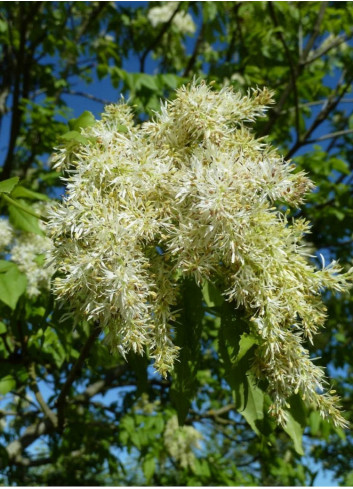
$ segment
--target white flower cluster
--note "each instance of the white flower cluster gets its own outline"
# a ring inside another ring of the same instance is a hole
[[[54,271],[54,267],[45,265],[44,261],[46,253],[52,248],[52,242],[48,237],[39,235],[32,233],[16,230],[10,224],[7,219],[0,219],[0,252],[5,250],[9,260],[17,264],[20,271],[26,274],[27,280],[27,293],[29,297],[37,297],[42,291],[50,289],[50,280]],[[45,223],[40,223],[43,230],[45,230]],[[43,211],[43,204],[39,209]]]
[[[313,364],[302,342],[311,339],[325,320],[325,308],[319,294],[325,288],[340,292],[346,290],[353,273],[340,274],[340,268],[335,262],[319,271],[307,260],[310,252],[302,238],[309,228],[308,223],[300,219],[291,223],[274,205],[275,201],[298,206],[312,184],[302,172],[293,172],[294,166],[284,161],[275,150],[253,136],[247,124],[262,115],[272,100],[269,90],[254,90],[245,97],[229,88],[215,92],[203,82],[178,89],[175,100],[163,104],[154,121],[135,126],[130,108],[126,104],[108,106],[101,120],[82,132],[88,142],[72,150],[61,148],[54,157],[55,165],[67,169],[67,197],[52,213],[49,225],[54,242],[53,257],[62,276],[55,281],[55,292],[59,298],[71,304],[74,317],[97,321],[109,331],[108,339],[123,352],[131,349],[142,354],[146,346],[162,376],[172,369],[179,350],[173,345],[173,328],[177,327],[175,308],[178,298],[178,285],[184,277],[193,277],[199,285],[205,280],[217,281],[227,299],[243,309],[250,318],[252,332],[259,340],[254,368],[258,376],[267,378],[269,393],[274,401],[270,411],[281,423],[285,423],[285,410],[288,398],[296,392],[340,426],[346,423],[337,408],[337,397],[323,391],[325,382],[324,371]]]
[[[170,1],[159,7],[154,7],[148,11],[147,16],[153,27],[155,27],[160,24],[168,22],[174,13],[178,6],[178,2]],[[190,14],[186,12],[177,12],[173,18],[172,23],[180,33],[191,34],[195,32],[196,28],[195,24]]]
[[[194,468],[195,460],[195,455],[193,450],[200,448],[200,440],[203,438],[201,433],[192,426],[184,426],[180,427],[178,423],[177,416],[173,415],[167,422],[164,432],[164,444],[170,456],[183,468]]]
[[[0,218],[0,252],[1,252],[10,245],[11,242],[13,237],[13,230],[7,219],[3,218]]]
[[[36,234],[28,233],[22,233],[15,241],[11,251],[11,260],[17,264],[20,271],[26,274],[27,278],[27,293],[29,297],[34,297],[39,295],[44,290],[48,290],[50,286],[50,279],[53,274],[53,267],[44,265],[44,257],[51,248],[52,247],[52,243],[50,239]]]

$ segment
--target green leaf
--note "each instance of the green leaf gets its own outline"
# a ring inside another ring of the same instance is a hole
[[[6,325],[2,322],[0,322],[0,334],[2,334],[6,333],[7,329]]]
[[[331,158],[331,160],[330,161],[333,169],[343,174],[348,175],[350,174],[350,169],[348,164],[344,161],[338,158]]]
[[[0,300],[14,310],[19,299],[21,295],[25,292],[27,284],[27,278],[24,274],[19,271],[16,266],[5,273],[0,274]]]
[[[295,420],[291,413],[287,412],[288,418],[286,424],[284,427],[284,431],[288,434],[293,441],[294,443],[294,447],[296,451],[299,455],[304,455],[304,452],[302,444],[302,438],[304,430],[303,429],[299,422]]]
[[[147,357],[145,354],[144,356],[130,352],[127,358],[128,359],[128,363],[132,368],[135,373],[137,381],[137,390],[136,395],[138,396],[142,394],[143,392],[147,392],[149,386],[148,381],[148,377],[147,370],[149,362]]]
[[[8,375],[0,379],[0,393],[1,395],[5,395],[10,391],[15,388],[16,384],[16,382],[12,375]]]
[[[149,482],[153,475],[155,471],[155,459],[153,455],[148,454],[145,458],[143,464],[143,471],[147,482]]]
[[[46,195],[39,193],[18,185],[13,191],[11,195],[11,197],[20,198],[25,198],[33,200],[39,200],[48,201],[50,200]]]
[[[96,123],[94,115],[89,111],[84,111],[79,117],[75,119],[71,119],[68,124],[72,132],[76,132],[80,133],[80,129],[92,126]]]
[[[17,266],[15,263],[5,260],[0,260],[0,273],[6,272],[12,268],[17,268]]]
[[[247,421],[255,433],[259,434],[262,432],[261,427],[261,423],[264,418],[264,393],[256,384],[256,380],[249,372],[244,380],[239,384],[239,388],[233,391],[234,400],[238,411]]]
[[[203,296],[206,303],[208,307],[213,307],[222,305],[224,301],[223,297],[215,285],[208,281],[206,281],[203,286],[202,289]]]
[[[204,311],[202,305],[202,292],[193,279],[188,279],[183,282],[181,289],[181,305],[177,306],[181,311],[179,322],[176,332],[175,344],[181,348],[179,357],[179,361],[175,364],[173,375],[173,386],[171,390],[171,398],[177,412],[179,425],[183,426],[191,403],[197,391],[198,384],[197,375],[200,358],[200,339],[202,331],[202,320],[204,315]]]
[[[11,192],[17,184],[19,180],[19,177],[14,177],[0,182],[0,193],[11,193]]]
[[[172,74],[160,74],[162,75],[158,75],[162,78],[162,85],[167,87],[173,90],[176,89],[181,82],[182,80],[182,78],[176,75]]]
[[[264,393],[257,384],[251,372],[252,348],[256,344],[257,340],[245,332],[246,326],[246,322],[242,320],[240,313],[235,307],[228,303],[224,303],[222,307],[221,327],[219,334],[219,351],[225,370],[225,377],[232,390],[233,397],[236,408],[244,417],[256,433],[260,434],[262,427],[264,416]]]
[[[236,364],[238,364],[253,346],[258,343],[258,339],[246,333],[243,333],[240,339],[239,344],[239,350],[236,359]]]
[[[88,143],[89,141],[87,138],[80,134],[81,133],[75,130],[72,130],[60,136],[60,138],[65,140],[66,141],[70,141],[79,143],[84,144]]]
[[[140,85],[145,87],[152,91],[158,91],[159,89],[158,83],[157,80],[158,80],[156,76],[145,74],[139,74],[139,78],[138,78]]]
[[[8,206],[10,216],[10,220],[13,225],[16,229],[21,229],[21,230],[37,234],[43,236],[44,234],[39,226],[39,222],[37,218],[31,215],[24,210],[20,209],[12,204]],[[32,211],[32,208],[28,204],[21,200],[20,199],[21,206],[29,209],[27,210]]]

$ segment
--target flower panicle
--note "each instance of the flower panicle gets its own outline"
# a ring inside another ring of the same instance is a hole
[[[135,126],[131,108],[125,102],[107,107],[100,121],[82,131],[83,142],[72,148],[60,148],[53,158],[55,166],[65,168],[67,192],[62,203],[51,211],[48,227],[54,242],[51,257],[59,273],[54,285],[56,296],[63,301],[70,301],[73,318],[78,321],[82,317],[101,324],[112,347],[125,354],[131,350],[142,355],[147,350],[155,362],[156,369],[164,376],[171,371],[178,356],[178,348],[172,343],[178,326],[176,308],[180,305],[179,286],[184,279],[193,278],[198,284],[219,279],[224,286],[223,296],[237,307],[242,307],[251,318],[249,327],[259,342],[253,369],[258,377],[266,377],[273,402],[270,412],[283,424],[288,399],[297,392],[338,425],[343,426],[344,422],[337,407],[338,399],[324,389],[326,380],[322,369],[314,364],[304,346],[306,340],[313,341],[325,321],[326,311],[320,295],[325,288],[340,293],[352,285],[352,270],[346,272],[335,262],[318,270],[310,260],[315,252],[303,238],[310,232],[310,223],[302,219],[288,220],[287,215],[275,205],[278,201],[288,206],[300,206],[313,185],[305,173],[299,172],[263,139],[256,139],[251,130],[251,122],[262,116],[274,100],[271,90],[255,88],[244,95],[227,87],[217,91],[203,82],[194,82],[177,90],[174,100],[161,103],[161,110],[152,121]]]

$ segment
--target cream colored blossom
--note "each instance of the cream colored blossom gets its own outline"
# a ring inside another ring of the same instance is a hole
[[[45,264],[45,258],[53,245],[51,239],[44,235],[40,235],[22,231],[18,232],[11,249],[10,259],[17,264],[19,269],[27,276],[27,293],[29,297],[36,297],[42,292],[50,289],[50,284],[51,278],[54,272],[54,266]],[[45,217],[51,204],[44,202],[38,202],[32,206],[34,211]],[[39,221],[39,224],[44,234],[46,229],[46,225],[44,221]]]
[[[8,220],[4,218],[0,218],[0,252],[4,250],[5,248],[9,246],[13,238],[13,229]]]
[[[153,27],[157,27],[159,24],[168,22],[173,15],[178,6],[178,2],[168,2],[163,5],[159,7],[154,7],[149,10],[147,16]],[[196,31],[196,27],[190,14],[186,12],[177,12],[173,18],[172,22],[175,27],[179,31],[186,34],[192,34]]]
[[[178,423],[177,416],[173,415],[167,422],[164,432],[164,444],[170,456],[183,468],[194,468],[195,458],[194,450],[200,448],[200,441],[203,438],[201,433],[192,426],[184,426],[180,427]]]
[[[352,281],[352,272],[344,274],[336,262],[318,270],[310,260],[311,251],[302,238],[310,231],[310,224],[300,218],[289,223],[286,215],[273,205],[277,201],[299,207],[312,184],[303,172],[294,172],[294,166],[284,160],[275,149],[255,137],[249,128],[249,123],[262,116],[273,100],[269,90],[253,90],[246,95],[235,93],[230,87],[215,92],[203,82],[178,89],[175,100],[164,103],[153,121],[135,126],[130,108],[125,104],[108,106],[101,120],[83,131],[88,141],[71,151],[62,147],[54,157],[55,165],[66,170],[67,193],[63,203],[51,212],[49,226],[54,242],[53,259],[60,274],[55,283],[55,291],[59,299],[70,302],[74,318],[96,321],[108,331],[108,340],[123,353],[130,350],[141,353],[148,348],[158,371],[163,375],[172,370],[179,349],[173,344],[174,330],[178,325],[175,310],[181,281],[186,277],[194,278],[200,286],[206,279],[223,284],[224,297],[251,317],[250,326],[259,343],[253,368],[259,377],[266,377],[273,403],[269,410],[281,423],[285,423],[285,410],[289,397],[297,392],[308,402],[338,425],[346,425],[337,408],[337,398],[326,391],[324,371],[313,363],[303,342],[312,340],[325,321],[326,311],[319,294],[324,288],[342,293]]]
[[[44,290],[48,290],[50,287],[50,279],[54,270],[52,266],[51,267],[44,264],[44,257],[49,250],[51,249],[52,243],[49,238],[31,233],[21,233],[21,235],[16,239],[11,251],[11,261],[15,262],[20,270],[27,275],[27,293],[29,297],[34,297],[40,294]]]

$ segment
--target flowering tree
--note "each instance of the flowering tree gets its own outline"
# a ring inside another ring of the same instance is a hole
[[[352,301],[348,289],[352,281],[350,113],[343,109],[350,87],[349,6],[345,25],[340,7],[314,2],[300,6],[278,2],[167,2],[138,8],[107,2],[87,5],[38,2],[35,10],[26,3],[1,6],[2,59],[12,76],[3,77],[1,90],[12,109],[9,143],[2,170],[0,234],[1,394],[3,477],[7,484],[174,484],[183,485],[306,484],[316,476],[300,456],[335,457],[333,441],[342,453],[337,466],[342,481],[350,481],[349,432],[351,388],[332,370],[330,379],[325,375],[324,364],[351,370],[349,322],[352,316]],[[112,104],[74,89],[69,77],[88,77],[92,67],[131,99],[128,103]],[[59,111],[65,116],[65,94],[75,94],[106,105],[102,115],[96,118],[88,110],[66,127],[51,117]],[[128,52],[138,57],[140,73],[130,73],[121,67]],[[335,84],[322,78],[332,63],[342,72]],[[52,198],[54,187],[65,184],[65,198]],[[145,74],[153,53],[158,74]],[[140,467],[133,475],[123,467],[131,463]],[[43,53],[55,56],[55,70],[48,69],[52,62]],[[10,64],[14,52],[18,63]],[[326,132],[316,132],[323,124]]]

